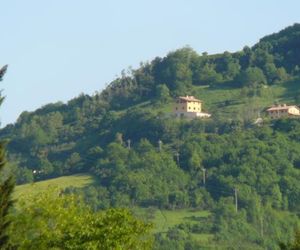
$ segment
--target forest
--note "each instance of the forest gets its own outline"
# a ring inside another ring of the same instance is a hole
[[[103,90],[91,95],[82,94],[66,103],[50,103],[32,112],[23,111],[16,123],[8,125],[0,130],[0,137],[6,145],[7,163],[1,171],[2,180],[13,174],[17,185],[82,173],[89,173],[97,179],[97,183],[84,188],[70,187],[63,190],[50,190],[48,194],[30,198],[30,205],[20,202],[13,214],[13,219],[9,227],[8,249],[176,249],[181,250],[204,249],[296,249],[299,225],[300,197],[300,120],[292,118],[272,120],[264,113],[268,106],[278,103],[300,104],[300,24],[295,24],[277,33],[263,37],[258,43],[251,47],[246,46],[239,52],[210,55],[204,52],[200,55],[188,46],[169,53],[164,57],[156,57],[152,61],[141,63],[139,69],[126,69]],[[155,210],[174,210],[187,209],[194,211],[209,211],[209,216],[194,223],[185,222],[169,228],[164,232],[151,233],[151,221],[144,218],[153,216]],[[182,95],[193,95],[204,101],[204,109],[212,113],[212,118],[191,120],[177,119],[170,115],[175,98]],[[205,241],[193,238],[194,234],[210,234],[210,241]],[[49,222],[39,222],[38,218],[54,218]],[[147,216],[138,215],[137,208],[147,212]],[[263,118],[263,123],[255,123],[256,118]],[[51,231],[51,221],[55,224],[55,231]],[[73,217],[77,218],[73,223],[69,224]],[[69,212],[63,212],[65,206]]]

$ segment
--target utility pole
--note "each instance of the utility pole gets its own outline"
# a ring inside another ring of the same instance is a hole
[[[205,188],[206,180],[206,169],[204,168],[202,168],[203,174],[203,185]]]
[[[237,213],[238,211],[238,193],[237,188],[234,188],[235,202],[235,207]]]
[[[162,149],[162,141],[160,140],[158,140],[159,150],[160,152]]]
[[[129,138],[127,141],[127,146],[129,150],[131,147],[131,140]]]
[[[177,153],[175,154],[178,166],[179,166],[179,156],[180,156],[179,152],[175,152]]]
[[[261,226],[260,224],[260,230],[261,228],[260,232],[262,239],[264,235],[264,226],[263,221],[263,217],[261,214],[260,222]]]
[[[262,239],[264,235],[264,220],[263,222],[264,217],[263,219],[264,215],[263,217],[264,214],[262,206],[262,202],[260,199],[260,207],[259,211],[260,217],[260,235]]]

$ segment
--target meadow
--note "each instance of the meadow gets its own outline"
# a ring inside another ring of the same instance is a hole
[[[25,195],[36,195],[40,193],[41,192],[46,192],[49,188],[54,187],[52,188],[64,189],[68,187],[73,187],[82,188],[91,185],[95,184],[96,182],[95,178],[91,175],[87,174],[74,174],[76,175],[65,176],[46,180],[27,184],[21,185],[16,186],[14,193],[14,199],[21,199],[25,197],[27,196]]]

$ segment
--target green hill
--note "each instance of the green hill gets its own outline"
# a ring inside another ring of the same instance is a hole
[[[180,219],[183,223],[171,223],[165,232],[156,234],[157,249],[171,249],[182,244],[196,244],[194,249],[201,247],[192,236],[196,234],[213,236],[213,244],[237,247],[239,242],[244,242],[246,249],[276,249],[279,241],[285,242],[292,237],[294,229],[299,226],[300,192],[300,121],[296,119],[268,120],[264,112],[267,107],[275,103],[300,104],[300,72],[299,67],[300,25],[296,24],[277,33],[263,38],[255,45],[234,53],[225,52],[217,55],[198,54],[192,49],[187,47],[171,52],[163,58],[158,57],[134,70],[115,79],[103,91],[92,96],[82,94],[65,104],[59,103],[49,104],[33,112],[23,112],[16,123],[7,126],[0,131],[0,137],[8,140],[8,160],[19,184],[67,175],[89,173],[99,180],[95,185],[81,186],[77,180],[71,180],[75,185],[65,191],[84,195],[85,201],[95,209],[114,207],[139,207],[146,209],[209,211],[213,215],[196,223]],[[180,95],[193,95],[204,101],[204,109],[213,115],[210,119],[198,120],[175,119],[170,114],[174,98]],[[264,118],[264,123],[259,127],[252,123],[260,116]]]

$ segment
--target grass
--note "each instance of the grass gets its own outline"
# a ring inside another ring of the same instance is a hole
[[[204,210],[178,209],[179,210],[163,210],[152,208],[142,208],[136,207],[132,209],[136,216],[142,219],[153,223],[153,227],[152,232],[155,233],[165,233],[171,228],[177,225],[184,223],[194,224],[201,223],[201,219],[206,218],[212,214],[208,211]],[[212,238],[214,234],[202,233],[191,233],[191,236],[197,241],[204,243],[208,243]]]
[[[202,223],[200,218],[205,218],[209,216],[211,212],[207,211],[199,211],[187,209],[181,209],[179,210],[156,210],[153,221],[152,222],[154,225],[153,232],[156,233],[166,233],[168,229],[180,224],[184,223],[188,223],[193,224]],[[210,241],[210,240],[213,236],[212,234],[202,233],[191,233],[191,236],[196,240],[200,242],[206,243]]]
[[[95,184],[96,182],[95,178],[91,175],[87,174],[77,174],[75,175],[65,176],[38,182],[16,186],[14,194],[14,198],[17,199],[26,197],[27,194],[33,195],[37,194],[41,192],[45,192],[51,187],[57,187],[60,189],[64,189],[71,186],[80,188],[91,185]]]
[[[211,242],[214,235],[212,234],[203,233],[201,234],[191,233],[193,239],[197,241],[208,243],[210,243]]]
[[[224,118],[233,119],[238,117],[242,117],[245,113],[249,113],[252,110],[260,111],[262,115],[263,115],[266,108],[276,103],[298,104],[296,100],[300,98],[300,94],[299,87],[300,79],[294,79],[287,82],[273,85],[266,85],[262,86],[255,91],[244,88],[239,88],[225,83],[223,84],[219,84],[213,87],[207,86],[193,86],[193,95],[202,100],[203,100],[204,110],[214,115],[217,114]]]
[[[199,222],[199,219],[208,217],[211,213],[207,211],[197,211],[186,209],[181,209],[179,210],[156,210],[153,221],[152,222],[154,225],[154,232],[165,232],[170,228],[182,223],[187,222],[191,223],[195,223]]]

